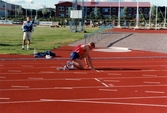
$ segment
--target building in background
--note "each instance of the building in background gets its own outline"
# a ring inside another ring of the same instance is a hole
[[[118,16],[119,2],[96,2],[93,0],[89,2],[84,2],[84,16],[86,16],[86,17],[90,15],[90,13],[94,11],[95,7],[98,8],[99,13],[103,15],[104,17],[117,16]],[[55,16],[58,17],[69,17],[70,13],[69,15],[69,10],[70,6],[72,9],[73,2],[67,1],[59,1],[56,5],[55,3],[56,12]],[[128,16],[132,18],[136,18],[137,4],[137,2],[121,2],[120,5],[120,12],[121,14],[119,15],[123,16],[124,15],[123,12],[124,7],[127,7],[127,12]],[[139,7],[140,13],[141,13],[145,15],[149,15],[150,8],[151,6],[150,2],[139,2]],[[82,3],[78,3],[79,6]]]
[[[15,15],[16,11],[19,6],[19,5],[8,3],[4,1],[0,0],[0,18],[3,17],[7,16],[5,17],[7,18],[8,16]]]

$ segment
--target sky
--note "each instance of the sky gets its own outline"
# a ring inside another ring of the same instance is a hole
[[[54,4],[56,4],[60,1],[74,1],[72,0],[2,0],[10,3],[12,3],[20,5],[25,8],[40,9],[38,8],[48,7],[55,8]],[[167,0],[139,0],[139,2],[151,2],[153,5],[158,4],[160,6],[167,6]],[[96,2],[96,1],[99,2],[97,1],[105,2],[103,1],[112,2],[118,2],[119,0],[93,0]],[[122,2],[135,2],[138,0],[120,0]],[[84,2],[88,1],[92,1],[90,0],[84,0]],[[79,0],[77,1],[81,1],[83,0]]]

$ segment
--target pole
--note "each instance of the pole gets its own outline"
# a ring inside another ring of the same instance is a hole
[[[139,0],[137,0],[137,8],[136,21],[136,25],[135,29],[136,29],[140,28],[138,27],[139,21]]]
[[[6,19],[6,1],[5,3],[5,21]]]
[[[116,27],[121,28],[120,23],[120,0],[119,0],[119,4],[118,15],[118,26]]]
[[[150,8],[149,21],[149,30],[151,26],[151,19],[152,7],[151,2],[152,4],[152,0],[151,0],[150,4]]]
[[[111,4],[113,3],[110,3],[110,22],[111,20]]]
[[[26,9],[26,18],[27,16],[27,7]]]
[[[16,17],[16,3],[15,5],[15,19]]]
[[[167,6],[165,6],[165,13],[164,24],[164,28],[166,28],[166,8]]]
[[[32,7],[30,7],[31,9],[31,19],[32,17]],[[34,2],[31,2],[31,6],[33,3]]]
[[[157,2],[158,4],[157,0],[156,1],[156,23],[155,30],[157,30],[157,19],[158,17],[157,18],[158,14],[158,6]]]
[[[36,11],[36,15],[35,20],[37,20],[37,8]]]

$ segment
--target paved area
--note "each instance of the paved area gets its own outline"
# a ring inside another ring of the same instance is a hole
[[[98,38],[100,40],[96,40],[96,36],[92,39],[94,40],[89,40],[96,43],[96,47],[123,47],[136,50],[143,50],[157,52],[167,53],[167,33],[148,33],[144,33],[144,30],[143,33],[136,33],[131,31],[129,32],[114,32],[111,34],[105,36],[104,35],[102,39]],[[85,43],[85,42],[84,38],[83,40],[77,41],[71,44],[68,44],[74,46],[81,43]],[[153,29],[152,32],[154,32]],[[87,41],[88,43],[88,38]],[[165,31],[167,32],[167,30]]]

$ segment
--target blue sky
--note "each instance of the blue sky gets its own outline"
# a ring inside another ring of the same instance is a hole
[[[26,8],[30,8],[37,9],[45,7],[43,6],[55,8],[54,4],[56,4],[60,1],[74,1],[72,0],[4,0],[2,1],[6,1],[10,3],[14,3],[17,4],[22,5],[22,7]],[[139,0],[139,2],[150,2],[152,1],[152,4],[155,4],[153,5],[158,4],[160,6],[167,6],[167,0],[143,0]],[[101,1],[116,2],[120,0],[93,0],[96,1]],[[124,1],[128,2],[135,1],[136,3],[136,0],[121,0],[119,1],[126,2]],[[86,1],[92,1],[90,0],[83,0]]]

